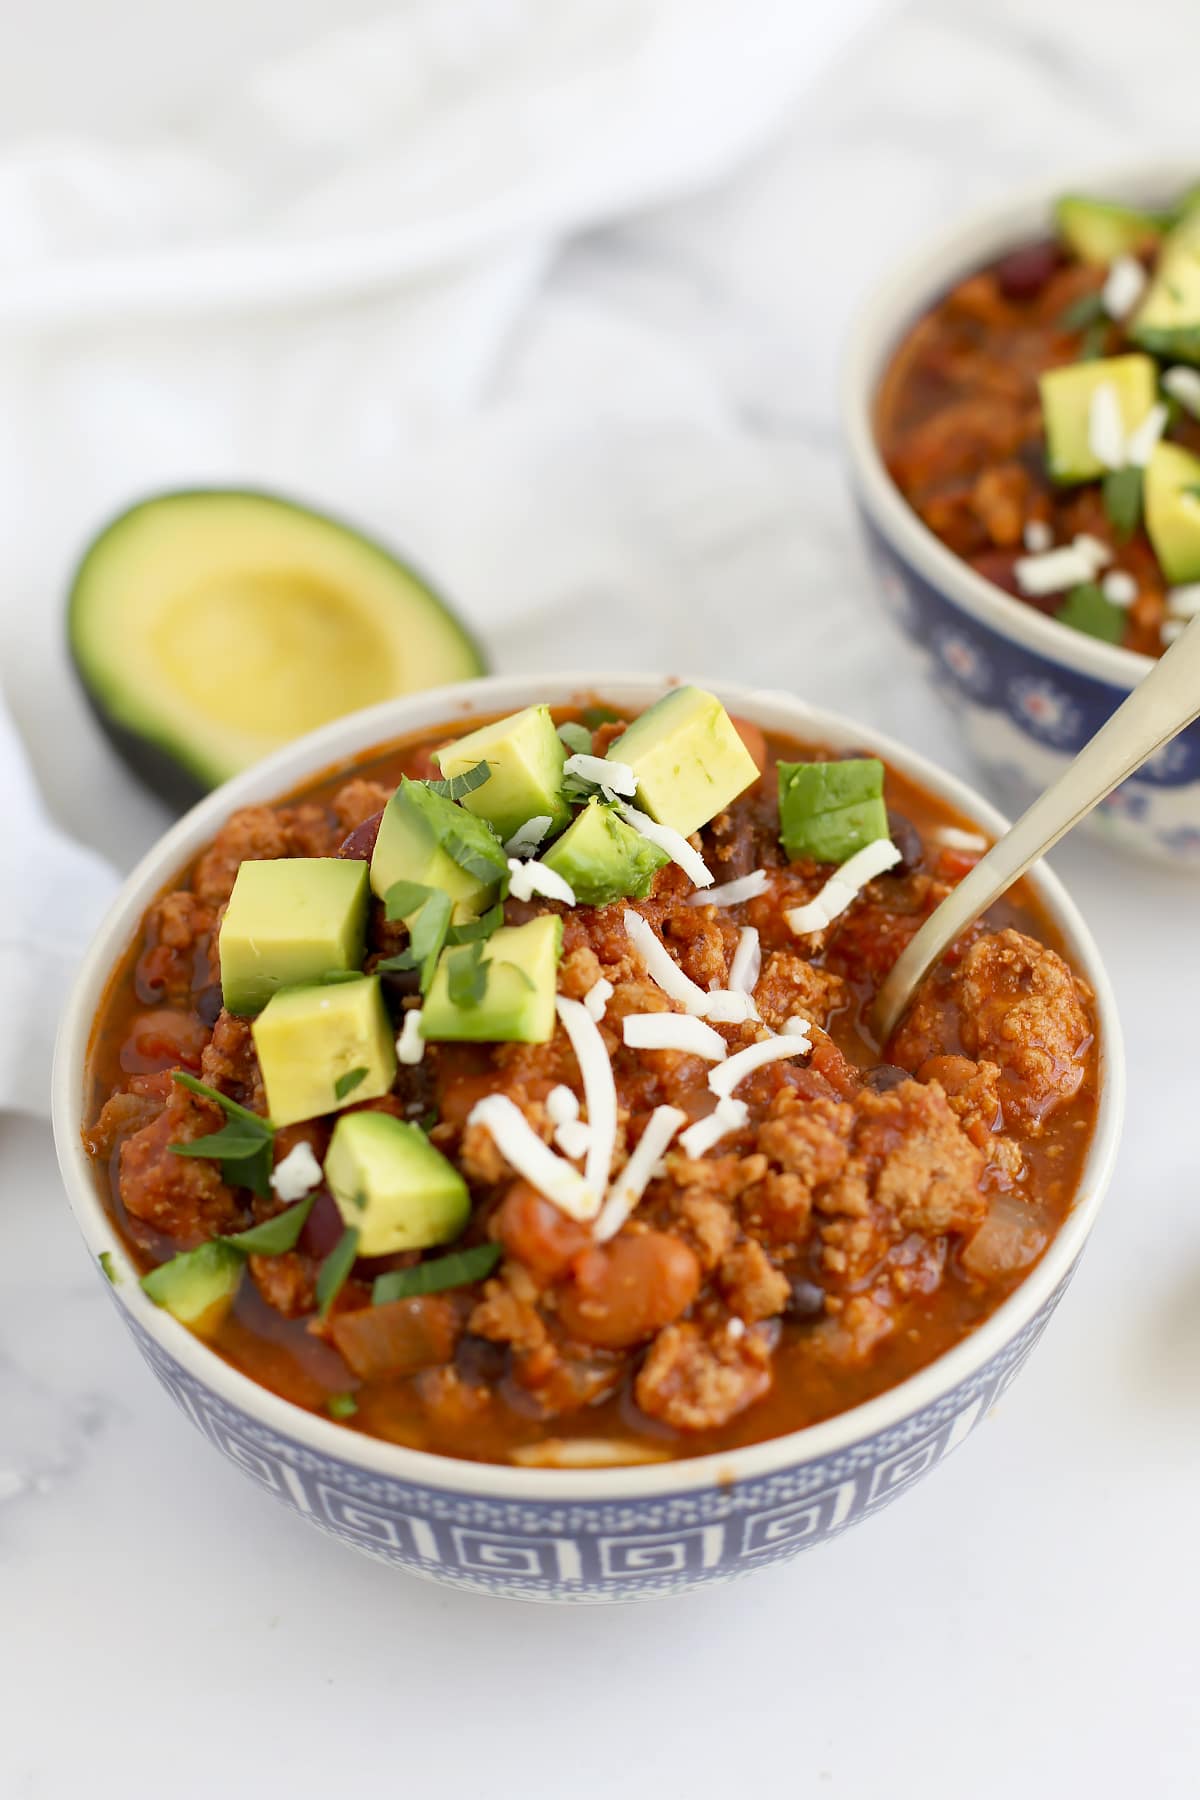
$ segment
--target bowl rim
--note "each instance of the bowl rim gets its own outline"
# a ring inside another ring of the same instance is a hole
[[[1049,234],[1052,202],[1067,192],[1096,193],[1132,204],[1148,204],[1196,180],[1196,162],[1182,158],[1093,166],[1051,180],[1043,177],[973,210],[885,271],[854,315],[843,351],[840,385],[840,415],[853,480],[873,523],[926,580],[974,618],[1043,657],[1120,688],[1132,688],[1154,665],[1154,658],[1070,630],[1012,596],[967,565],[926,526],[901,493],[885,467],[874,435],[874,399],[887,362],[905,332],[952,282],[1038,234]]]
[[[93,1021],[114,966],[130,942],[149,902],[238,806],[272,801],[323,770],[410,732],[541,702],[559,703],[598,693],[621,705],[644,706],[682,678],[570,671],[556,674],[485,678],[390,700],[320,727],[221,786],[185,814],[132,870],[101,923],[79,968],[60,1022],[52,1078],[52,1119],[59,1164],[73,1211],[93,1258],[109,1253],[117,1302],[148,1337],[218,1399],[312,1452],[373,1476],[495,1502],[634,1501],[721,1487],[816,1463],[909,1417],[969,1379],[1031,1322],[1071,1270],[1091,1229],[1111,1175],[1124,1115],[1125,1059],[1114,997],[1096,943],[1056,875],[1043,866],[1029,877],[1095,996],[1100,1028],[1100,1106],[1075,1206],[1033,1272],[974,1333],[896,1387],[831,1419],[743,1448],[676,1461],[581,1471],[531,1469],[461,1460],[372,1438],[283,1400],[234,1368],[147,1297],[99,1195],[81,1140],[86,1060]],[[712,688],[731,709],[765,726],[849,747],[869,741],[888,762],[993,834],[1005,828],[1004,816],[959,779],[882,733],[780,691],[721,683]]]

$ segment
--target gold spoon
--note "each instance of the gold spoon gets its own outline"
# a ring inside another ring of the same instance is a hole
[[[872,1010],[872,1024],[880,1046],[886,1043],[908,1007],[919,984],[956,938],[1119,784],[1200,715],[1200,622],[1197,618],[1185,630],[1052,785],[1041,794],[934,911],[898,959],[879,992]]]

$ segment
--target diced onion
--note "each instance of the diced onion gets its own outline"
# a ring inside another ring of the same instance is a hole
[[[628,908],[622,916],[626,932],[636,948],[651,978],[668,997],[684,1006],[689,1013],[701,1016],[705,1011],[707,995],[678,965],[647,920]]]
[[[600,1208],[600,1195],[572,1165],[556,1154],[543,1142],[514,1103],[505,1095],[493,1093],[478,1101],[468,1116],[468,1124],[481,1126],[488,1130],[497,1148],[508,1163],[548,1200],[568,1216],[583,1223],[594,1219]]]
[[[637,793],[637,777],[629,765],[620,761],[584,753],[577,753],[566,758],[564,772],[575,776],[591,785],[601,787],[616,795],[631,798]]]
[[[696,887],[711,888],[713,877],[702,858],[682,834],[649,818],[646,814],[631,806],[620,802],[618,806],[619,814],[633,829],[666,852],[669,857],[688,874]]]
[[[756,1070],[773,1062],[801,1055],[811,1050],[811,1043],[806,1035],[790,1031],[753,1044],[734,1054],[709,1074],[708,1085],[711,1091],[722,1097],[729,1097],[740,1082]]]
[[[825,928],[840,916],[869,882],[901,860],[900,851],[889,838],[881,838],[872,841],[848,859],[810,902],[787,912],[785,916],[791,930],[800,936]]]
[[[617,1128],[617,1097],[611,1061],[598,1027],[581,1002],[558,996],[556,1000],[557,1013],[571,1042],[581,1074],[588,1117],[589,1141],[586,1154],[585,1177],[591,1192],[601,1197],[607,1188],[615,1149]]]
[[[1138,587],[1134,578],[1128,571],[1117,569],[1111,571],[1104,576],[1101,586],[1104,596],[1111,604],[1124,608],[1129,607],[1137,597]]]
[[[613,984],[606,978],[600,977],[584,996],[582,1003],[592,1020],[598,1024],[604,1017],[607,1005],[614,992]]]
[[[631,1048],[673,1050],[695,1055],[710,1061],[720,1061],[725,1058],[727,1048],[724,1040],[711,1026],[695,1016],[659,1012],[655,1013],[628,1015],[623,1022],[624,1043]]]
[[[744,927],[739,934],[739,939],[729,971],[728,984],[730,988],[752,994],[757,985],[761,970],[761,951],[758,931],[753,927]]]
[[[606,1241],[616,1234],[637,1205],[654,1173],[655,1168],[674,1135],[686,1121],[686,1114],[678,1108],[664,1105],[654,1108],[638,1143],[612,1187],[596,1220],[594,1234],[598,1241]]]
[[[279,1199],[288,1203],[300,1200],[320,1184],[323,1178],[322,1169],[308,1140],[300,1140],[273,1168],[270,1178],[270,1185]]]
[[[421,1031],[422,1009],[418,1007],[407,1010],[402,1028],[396,1040],[396,1054],[400,1063],[407,1066],[415,1066],[423,1060],[425,1052],[425,1041]]]
[[[524,822],[503,846],[507,857],[517,857],[527,855],[538,847],[553,823],[551,815],[537,815]]]
[[[696,1122],[680,1135],[679,1144],[689,1159],[698,1160],[723,1137],[745,1125],[749,1116],[749,1109],[744,1102],[727,1097],[720,1098],[713,1112]]]
[[[508,863],[510,877],[509,892],[517,899],[529,901],[536,895],[574,906],[576,902],[574,891],[562,876],[537,860],[523,861],[509,856]]]
[[[1030,554],[1041,554],[1053,548],[1054,538],[1050,525],[1045,521],[1034,519],[1026,523],[1023,532],[1024,547]]]
[[[711,887],[705,892],[689,896],[687,904],[694,906],[712,904],[729,906],[745,902],[762,894],[769,885],[768,871],[761,868],[730,882]]]

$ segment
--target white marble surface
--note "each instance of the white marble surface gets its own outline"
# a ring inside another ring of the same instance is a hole
[[[1130,1125],[1114,1191],[1075,1285],[1026,1373],[970,1444],[924,1487],[831,1548],[756,1580],[636,1612],[546,1612],[427,1587],[353,1557],[277,1509],[214,1455],[145,1374],[96,1280],[62,1201],[45,1126],[0,1117],[0,1795],[9,1800],[284,1793],[306,1800],[364,1785],[445,1794],[712,1796],[738,1792],[901,1797],[1193,1794],[1200,1748],[1196,1499],[1200,1477],[1200,1222],[1195,1169],[1196,887],[1080,843],[1057,856],[1107,955],[1124,1012],[1131,1063]],[[832,401],[836,344],[853,294],[913,236],[1044,167],[1170,150],[1192,117],[1200,25],[1191,0],[928,1],[887,21],[766,157],[714,194],[579,244],[554,271],[536,331],[519,335],[469,453],[495,467],[497,517],[516,501],[507,472],[531,407],[557,410],[560,449],[525,499],[578,527],[554,563],[477,566],[470,529],[424,526],[419,480],[402,490],[401,523],[494,637],[500,667],[676,664],[797,687],[960,763],[953,737],[922,692],[896,679],[892,644],[874,630],[839,469]],[[207,39],[186,54],[147,0],[121,0],[86,50],[92,10],[60,0],[25,20],[0,72],[3,134],[41,123],[107,125],[125,109],[183,106],[218,64]],[[11,576],[3,672],[58,813],[77,830],[134,856],[162,821],[100,750],[62,676],[53,589],[69,551]],[[582,309],[602,321],[612,381],[602,413],[573,411],[568,327]],[[214,2],[205,15],[254,44],[282,19],[328,17],[333,0]],[[63,544],[79,530],[68,485],[62,497]],[[32,600],[13,630],[12,581]]]

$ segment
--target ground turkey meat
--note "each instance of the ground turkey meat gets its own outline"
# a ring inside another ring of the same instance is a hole
[[[692,1322],[670,1325],[656,1337],[636,1378],[635,1397],[642,1411],[678,1430],[695,1431],[718,1429],[765,1395],[772,1383],[771,1339],[762,1327],[732,1337],[724,1325],[708,1335]]]
[[[195,1099],[186,1090],[176,1089],[162,1113],[126,1140],[120,1151],[119,1178],[121,1199],[129,1215],[182,1242],[181,1248],[215,1235],[239,1231],[246,1222],[243,1203],[221,1177],[219,1164],[204,1157],[182,1157],[170,1150],[172,1144],[189,1142],[219,1129],[222,1122],[218,1108]]]

